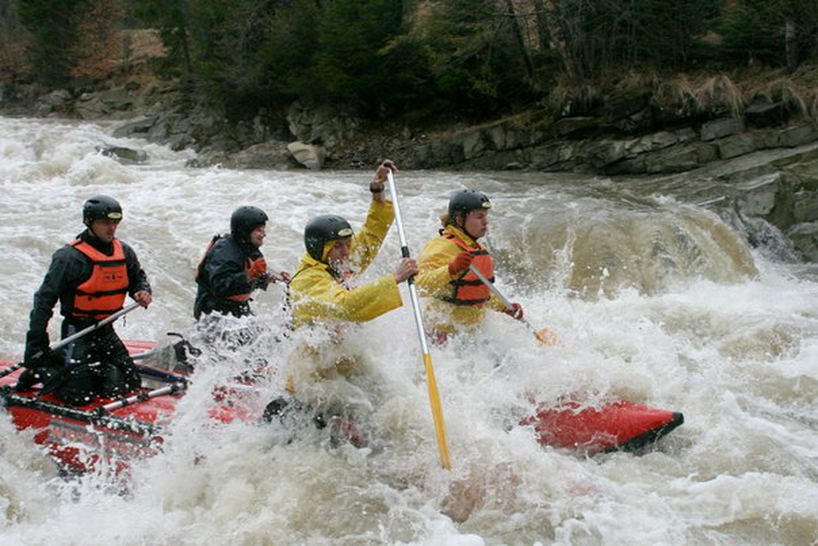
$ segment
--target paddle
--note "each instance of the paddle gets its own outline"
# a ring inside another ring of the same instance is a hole
[[[58,349],[112,322],[139,307],[140,303],[135,302],[105,318],[76,333],[50,345],[49,349],[53,351]],[[7,376],[23,366],[23,362],[20,362],[0,372],[0,378]],[[44,352],[39,350],[32,358],[39,358]]]
[[[186,383],[190,381],[188,378],[182,375],[169,371],[135,362],[134,365],[140,374],[141,375],[146,376],[165,382],[175,383],[182,382]]]
[[[187,387],[186,383],[175,383],[177,384],[162,387],[123,399],[113,401],[104,406],[100,406],[93,410],[87,410],[25,396],[9,391],[3,394],[4,405],[23,407],[57,416],[84,422],[93,425],[102,426],[147,437],[153,437],[156,433],[156,424],[139,421],[130,417],[126,418],[112,415],[108,412],[136,403],[144,401],[167,394],[176,395],[183,391]],[[2,388],[8,389],[9,385]]]
[[[102,414],[134,404],[144,402],[153,398],[167,394],[175,395],[178,394],[187,388],[187,383],[183,378],[181,381],[168,386],[162,387],[149,391],[136,394],[126,398],[122,398],[109,403],[99,407],[94,411],[99,414]]]
[[[439,394],[437,387],[431,358],[427,342],[416,288],[414,282],[414,277],[410,277],[407,282],[415,320],[424,360],[431,408],[436,432],[436,437],[441,464],[443,468],[447,470],[451,469],[451,464]],[[403,226],[398,197],[393,175],[390,169],[387,175],[387,179],[392,199],[401,247],[402,256],[406,258],[410,256]]]
[[[554,345],[559,341],[556,334],[551,330],[547,328],[536,330],[526,319],[522,318],[521,320],[525,325],[535,336],[540,343],[546,345]],[[503,304],[509,310],[513,309],[513,305],[483,273],[472,264],[468,267],[491,291]]]

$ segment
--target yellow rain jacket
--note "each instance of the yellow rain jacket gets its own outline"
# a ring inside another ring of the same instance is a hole
[[[397,283],[391,273],[363,286],[350,289],[344,286],[343,280],[333,276],[327,264],[315,260],[307,253],[302,259],[290,284],[290,295],[292,299],[294,326],[330,320],[357,322],[368,321],[403,305]],[[376,256],[394,219],[394,210],[391,202],[381,204],[373,200],[364,225],[351,239],[351,258],[359,274],[366,270]]]
[[[457,305],[441,300],[452,295],[453,288],[451,282],[463,276],[463,273],[453,276],[449,274],[448,265],[457,255],[465,251],[451,237],[456,238],[468,247],[477,251],[481,246],[456,225],[447,225],[441,235],[431,240],[425,245],[419,260],[419,272],[416,278],[416,285],[420,296],[428,298],[425,312],[438,331],[450,333],[465,328],[476,326],[482,322],[486,307],[501,312],[505,307],[493,294],[483,305]]]
[[[391,273],[365,285],[353,288],[345,287],[345,280],[333,275],[326,264],[314,259],[307,253],[303,257],[289,285],[294,328],[315,323],[350,322],[367,322],[403,305],[402,300],[396,281]],[[303,391],[312,382],[328,379],[337,374],[348,376],[356,371],[358,357],[345,354],[342,346],[325,344],[321,346],[303,346],[291,359],[291,372],[287,381],[287,390],[292,394],[296,392],[306,395]],[[394,219],[394,210],[391,201],[381,204],[373,200],[364,225],[351,239],[350,259],[358,274],[363,273],[375,258]]]

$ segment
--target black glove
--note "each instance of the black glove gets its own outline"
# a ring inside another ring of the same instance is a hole
[[[251,282],[252,289],[257,289],[266,290],[271,281],[271,277],[269,273],[265,271],[265,272],[261,274]]]
[[[26,347],[23,364],[25,368],[34,370],[40,368],[50,365],[52,353],[49,347],[47,346],[42,348],[34,347]]]

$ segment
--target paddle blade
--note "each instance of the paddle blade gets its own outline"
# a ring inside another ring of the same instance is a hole
[[[534,332],[537,339],[541,344],[550,346],[559,343],[559,339],[555,331],[548,328],[544,328]]]
[[[428,389],[435,428],[438,448],[441,465],[445,470],[451,470],[451,462],[449,449],[446,434],[439,394],[435,378],[433,365],[429,353],[423,353],[426,372]]]

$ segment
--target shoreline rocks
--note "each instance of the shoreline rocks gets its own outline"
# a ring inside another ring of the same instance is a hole
[[[743,220],[751,244],[762,230],[775,229],[789,237],[798,256],[818,263],[818,124],[808,119],[795,120],[781,103],[751,104],[742,114],[730,113],[711,119],[698,119],[688,112],[671,113],[651,109],[649,100],[609,101],[594,115],[585,113],[554,119],[537,110],[473,127],[458,126],[424,131],[391,122],[369,123],[342,112],[295,102],[284,114],[262,112],[250,121],[231,122],[219,113],[192,106],[181,82],[153,84],[147,90],[134,83],[108,90],[52,91],[39,96],[32,90],[1,90],[0,110],[6,114],[122,121],[112,134],[114,138],[135,137],[170,146],[174,150],[193,148],[198,154],[189,167],[221,166],[228,168],[288,170],[295,169],[366,169],[385,156],[399,158],[403,169],[416,169],[569,172],[617,177],[650,176],[680,176],[690,178],[711,178],[727,186],[726,194],[715,206],[723,211],[729,208]],[[124,162],[143,162],[149,160],[145,152],[108,143],[100,149]]]

